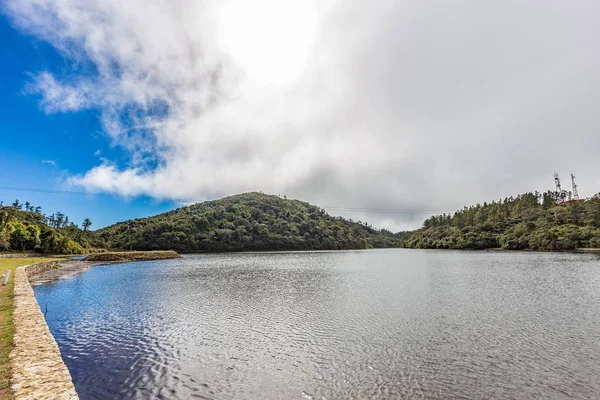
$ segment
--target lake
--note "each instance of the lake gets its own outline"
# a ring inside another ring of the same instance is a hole
[[[394,249],[336,252],[248,253],[187,255],[180,259],[94,267],[74,277],[33,287],[40,306],[48,305],[47,324],[58,343],[81,399],[305,399],[486,398],[505,399],[542,398],[600,398],[600,257],[589,254],[505,252],[467,252]]]

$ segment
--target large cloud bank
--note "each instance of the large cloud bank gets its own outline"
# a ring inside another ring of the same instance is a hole
[[[600,180],[600,81],[597,77],[600,61],[596,40],[600,35],[600,4],[596,1],[533,0],[433,1],[237,0],[94,0],[6,0],[2,8],[16,28],[50,43],[74,66],[69,72],[38,71],[27,87],[39,96],[42,108],[49,113],[99,109],[107,140],[130,153],[130,162],[123,166],[106,161],[68,181],[87,190],[193,201],[253,190],[305,199],[323,206],[369,209],[452,211],[460,206],[530,190],[551,189],[553,171],[577,174],[582,194],[597,193]],[[338,212],[394,229],[419,226],[423,214],[347,211]]]

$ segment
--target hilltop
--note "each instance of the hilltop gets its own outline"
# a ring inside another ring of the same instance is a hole
[[[142,250],[174,250],[180,252],[228,251],[361,249],[379,247],[396,247],[399,239],[389,231],[375,229],[365,224],[328,215],[323,209],[300,200],[291,200],[277,196],[253,192],[236,195],[213,201],[208,201],[187,206],[151,217],[121,222],[94,232],[94,243],[96,247]]]
[[[431,217],[424,222],[423,228],[413,232],[402,239],[402,246],[409,248],[476,249],[495,248],[518,250],[573,250],[579,248],[600,248],[600,193],[587,200],[565,201],[563,193],[549,191],[545,193],[526,193],[519,196],[463,208],[452,215],[445,214]]]

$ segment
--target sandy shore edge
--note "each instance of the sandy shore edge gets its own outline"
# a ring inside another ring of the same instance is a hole
[[[61,261],[56,268],[33,275],[29,278],[31,285],[36,285],[54,281],[58,279],[65,279],[85,271],[94,266],[116,264],[121,262],[94,262],[79,260],[75,260],[71,261]]]

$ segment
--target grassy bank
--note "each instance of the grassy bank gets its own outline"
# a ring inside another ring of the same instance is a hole
[[[8,285],[4,286],[0,286],[0,400],[13,399],[9,384],[11,374],[9,360],[9,355],[12,348],[14,331],[13,322],[13,292],[14,286],[13,282],[15,271],[17,267],[43,261],[50,261],[53,259],[47,258],[8,258],[4,259],[0,259],[0,273],[5,274],[8,269],[11,271]]]
[[[103,262],[119,262],[142,261],[158,260],[178,258],[181,256],[177,252],[171,250],[167,251],[144,251],[122,252],[112,252],[91,254],[86,257],[84,261]]]

